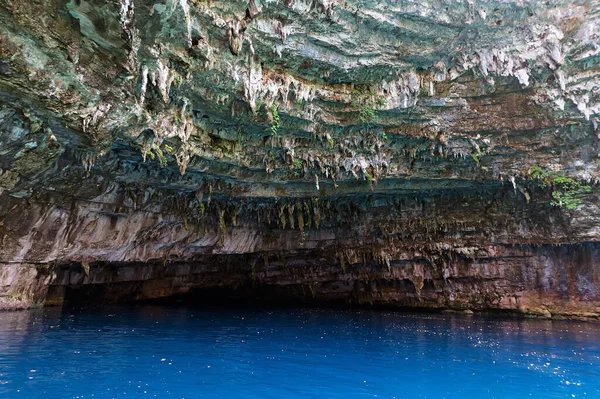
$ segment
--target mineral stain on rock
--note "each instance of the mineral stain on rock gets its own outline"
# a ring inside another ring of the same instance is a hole
[[[118,1],[2,0],[0,8],[0,309],[85,302],[116,302],[215,292],[266,299],[462,310],[507,310],[541,316],[600,317],[600,211],[598,204],[600,113],[600,5],[590,0],[542,2],[500,1],[350,1],[313,0],[273,1],[122,0]]]

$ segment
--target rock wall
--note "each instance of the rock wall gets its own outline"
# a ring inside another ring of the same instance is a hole
[[[247,203],[236,217],[233,204],[213,217],[169,211],[155,212],[136,210],[122,205],[115,208],[102,204],[74,204],[68,209],[52,205],[42,209],[21,199],[4,198],[4,231],[12,232],[4,236],[1,256],[12,261],[2,266],[0,295],[4,308],[26,307],[34,305],[82,305],[158,298],[213,289],[225,290],[233,296],[275,301],[293,300],[324,304],[331,303],[366,304],[406,307],[475,310],[508,310],[541,315],[598,317],[600,274],[600,243],[593,242],[597,224],[592,215],[580,215],[577,225],[560,210],[545,203],[529,203],[508,184],[464,191],[452,189],[436,192],[384,196],[373,194],[351,199],[337,198],[317,204],[296,200],[291,203]]]
[[[301,0],[271,1],[30,0],[0,0],[0,309],[56,304],[148,299],[215,289],[263,298],[454,309],[505,309],[540,315],[600,316],[598,243],[600,239],[598,195],[600,119],[600,6],[594,1],[350,1]]]

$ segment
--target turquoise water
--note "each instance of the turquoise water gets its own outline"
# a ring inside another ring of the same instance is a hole
[[[537,320],[496,319],[451,315],[419,315],[378,311],[352,311],[301,309],[250,309],[168,307],[148,306],[122,307],[83,312],[70,312],[53,309],[23,312],[0,313],[0,398],[351,398],[600,398],[600,324],[593,322],[556,322]]]

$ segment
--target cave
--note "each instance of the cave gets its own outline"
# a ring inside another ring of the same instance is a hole
[[[201,1],[27,1],[13,0],[0,2],[0,309],[86,306],[159,300],[206,303],[218,301],[403,309],[505,312],[539,317],[596,318],[600,316],[600,240],[598,195],[600,118],[600,9],[595,1],[547,2],[496,1],[344,2],[326,0],[205,2]]]

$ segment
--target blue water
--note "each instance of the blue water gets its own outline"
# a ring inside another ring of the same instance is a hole
[[[537,320],[495,319],[454,315],[417,315],[391,312],[294,309],[239,309],[139,306],[113,308],[77,313],[52,309],[22,312],[0,313],[0,398],[295,398],[585,398],[600,398],[600,324],[592,322],[556,322]]]

